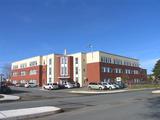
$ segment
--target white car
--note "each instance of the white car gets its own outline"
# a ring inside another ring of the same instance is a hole
[[[115,85],[114,85],[110,83],[102,83],[102,85],[107,87],[109,90],[116,89]]]
[[[43,88],[49,90],[58,89],[59,87],[57,83],[49,83],[45,85],[44,84]]]
[[[38,85],[35,83],[25,83],[24,87],[28,88],[31,87],[36,87]]]
[[[68,82],[69,83],[64,84],[65,88],[73,88],[74,86],[74,85]]]

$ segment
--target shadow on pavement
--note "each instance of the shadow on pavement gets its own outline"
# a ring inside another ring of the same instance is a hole
[[[159,120],[160,118],[160,96],[156,97],[155,97],[147,99],[147,107],[149,111],[148,114],[144,114],[143,116],[145,116],[143,117],[148,119],[149,118],[155,120]]]
[[[11,90],[11,93],[9,94],[14,94],[25,93],[29,93],[29,91],[17,90]]]

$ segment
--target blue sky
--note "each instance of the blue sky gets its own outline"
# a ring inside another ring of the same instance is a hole
[[[42,55],[52,53],[63,53],[64,48],[67,48],[68,53],[80,52],[81,51],[85,52],[89,51],[88,45],[92,44],[94,50],[100,50],[130,57],[134,57],[140,59],[141,66],[148,69],[148,73],[151,73],[151,71],[155,62],[159,57],[160,49],[159,50],[160,40],[160,0],[13,0],[1,0],[0,3],[0,56],[0,67],[7,63],[18,60],[38,55]]]

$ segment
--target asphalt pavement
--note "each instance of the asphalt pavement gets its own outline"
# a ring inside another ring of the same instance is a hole
[[[160,116],[160,95],[158,94],[153,94],[152,95],[151,90],[139,91],[120,93],[114,94],[92,95],[85,95],[73,94],[67,93],[63,91],[41,91],[41,92],[37,89],[33,90],[29,89],[31,90],[30,92],[18,93],[21,95],[29,94],[30,93],[34,94],[41,95],[45,98],[42,94],[47,94],[52,96],[59,96],[58,98],[52,99],[53,98],[47,99],[37,99],[20,101],[0,104],[0,110],[7,110],[33,107],[50,106],[55,106],[63,109],[64,111],[65,112],[59,114],[41,117],[42,118],[37,118],[34,120],[89,120],[159,120]]]

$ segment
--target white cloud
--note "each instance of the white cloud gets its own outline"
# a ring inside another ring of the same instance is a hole
[[[153,58],[155,59],[150,59],[142,61],[141,63],[141,67],[147,69],[147,71],[150,75],[152,72],[152,70],[154,66],[158,59],[159,58]]]

